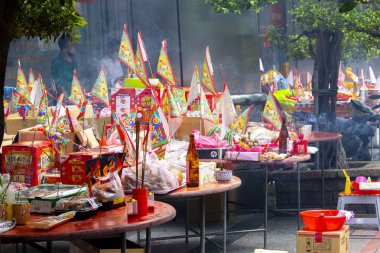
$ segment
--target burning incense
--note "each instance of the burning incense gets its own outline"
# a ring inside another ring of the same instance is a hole
[[[150,129],[150,125],[148,123],[147,132],[145,138],[144,148],[143,151],[144,151],[143,156],[142,173],[142,188],[144,188],[144,178],[146,166],[147,147],[149,138]]]
[[[139,119],[136,118],[135,126],[136,138],[136,160],[135,164],[136,172],[135,170],[136,176],[136,189],[138,189],[138,172],[139,156],[139,139],[140,127],[140,123]]]

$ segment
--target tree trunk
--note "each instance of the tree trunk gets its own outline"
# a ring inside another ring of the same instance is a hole
[[[4,86],[6,70],[8,53],[11,40],[12,36],[12,32],[14,27],[18,10],[18,0],[0,0],[0,29],[1,33],[0,38],[0,144],[2,143],[4,134],[5,127],[4,108],[3,100],[4,90]]]
[[[316,117],[320,117],[319,124],[319,130],[328,131],[336,131],[336,112],[337,88],[342,42],[343,34],[339,29],[333,32],[323,30],[325,31],[318,31],[317,35],[315,59],[313,77],[313,88],[315,112]]]
[[[317,35],[315,59],[312,86],[313,84],[314,105],[315,115],[317,118],[317,130],[322,131],[336,131],[336,113],[337,91],[337,87],[341,55],[341,51],[343,34],[339,29],[335,31],[318,31]],[[318,155],[323,169],[342,166],[340,164],[336,164],[337,147],[336,142],[328,142],[324,143],[320,143]]]

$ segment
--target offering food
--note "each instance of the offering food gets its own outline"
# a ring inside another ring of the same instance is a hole
[[[262,155],[263,160],[264,159],[271,160],[285,160],[283,159],[287,158],[287,154],[279,154],[275,152],[267,152]]]
[[[93,195],[102,203],[102,209],[110,209],[119,207],[125,205],[124,193],[120,178],[117,172],[113,172],[104,177],[99,179],[99,180],[92,188]]]
[[[70,211],[76,211],[76,213],[75,218],[80,219],[87,218],[95,214],[96,214],[98,209],[101,205],[96,198],[91,198],[83,196],[74,196],[76,197],[61,199],[58,201],[54,210],[55,213],[64,213]]]
[[[75,215],[75,211],[70,211],[57,216],[52,216],[46,217],[39,219],[34,220],[27,223],[26,226],[32,229],[40,229],[47,230],[70,221]]]

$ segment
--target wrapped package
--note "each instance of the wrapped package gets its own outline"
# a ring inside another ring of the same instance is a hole
[[[144,187],[148,188],[148,190],[156,194],[165,194],[171,191],[180,187],[183,183],[183,176],[181,171],[174,169],[170,170],[170,166],[168,161],[164,160],[151,160],[147,162],[145,172],[145,178]],[[124,189],[128,192],[135,188],[136,182],[136,174],[135,167],[129,167],[123,169],[122,176],[122,180],[124,185]],[[142,174],[141,176],[142,170],[139,166],[139,183],[140,185]]]
[[[97,199],[98,198],[94,198],[83,196],[75,196],[75,197],[60,199],[56,204],[54,211],[56,214],[60,213],[64,213],[70,211],[76,211],[75,218],[78,219],[84,219],[89,217],[97,213],[98,209],[101,205],[100,201],[99,203]]]
[[[125,198],[123,189],[120,178],[116,171],[108,173],[105,177],[99,178],[98,182],[93,185],[92,190],[93,196],[97,198],[102,204],[102,209],[111,209],[126,205],[125,204]]]
[[[40,229],[47,230],[70,221],[75,215],[75,211],[70,211],[57,216],[50,216],[34,220],[31,221],[26,224],[27,227],[31,229]]]

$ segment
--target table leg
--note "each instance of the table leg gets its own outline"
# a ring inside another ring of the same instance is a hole
[[[297,219],[298,231],[300,228],[300,219],[301,201],[301,196],[300,175],[300,165],[299,167],[298,163],[294,163],[294,165],[293,165],[297,171],[297,204]]]
[[[4,252],[3,251],[2,248],[2,244],[1,239],[0,237],[0,253]],[[17,246],[17,251],[18,249],[18,244],[16,244]]]
[[[226,191],[223,193],[224,197],[223,202],[224,200],[223,209],[223,252],[226,253],[227,251],[227,238],[226,234],[227,230],[227,191]]]
[[[186,214],[186,218],[185,218],[186,220],[185,223],[186,221],[185,226],[185,242],[188,243],[189,233],[189,226],[188,211],[188,202],[187,198],[185,202],[186,204],[186,211],[185,209]]]
[[[201,199],[201,224],[200,237],[200,241],[201,253],[205,253],[205,196],[202,196]]]
[[[121,253],[126,253],[126,249],[127,247],[126,243],[127,237],[127,233],[125,232],[121,234]]]
[[[22,244],[22,253],[26,253],[27,247],[27,245],[24,241]]]
[[[140,230],[137,230],[137,244],[140,244],[141,242],[141,235]]]
[[[265,192],[264,215],[264,249],[268,248],[267,247],[267,237],[268,219],[268,175],[269,165],[265,166],[265,179],[264,183],[265,187]]]
[[[378,143],[379,158],[377,159],[380,159],[380,120],[378,120],[377,129],[377,134],[378,132],[377,136],[378,138],[378,142],[377,145]]]
[[[147,253],[151,253],[151,228],[149,227],[147,228],[146,229],[146,247],[145,245],[146,249],[145,252]]]
[[[47,252],[49,253],[53,253],[53,245],[52,241],[47,241]]]

